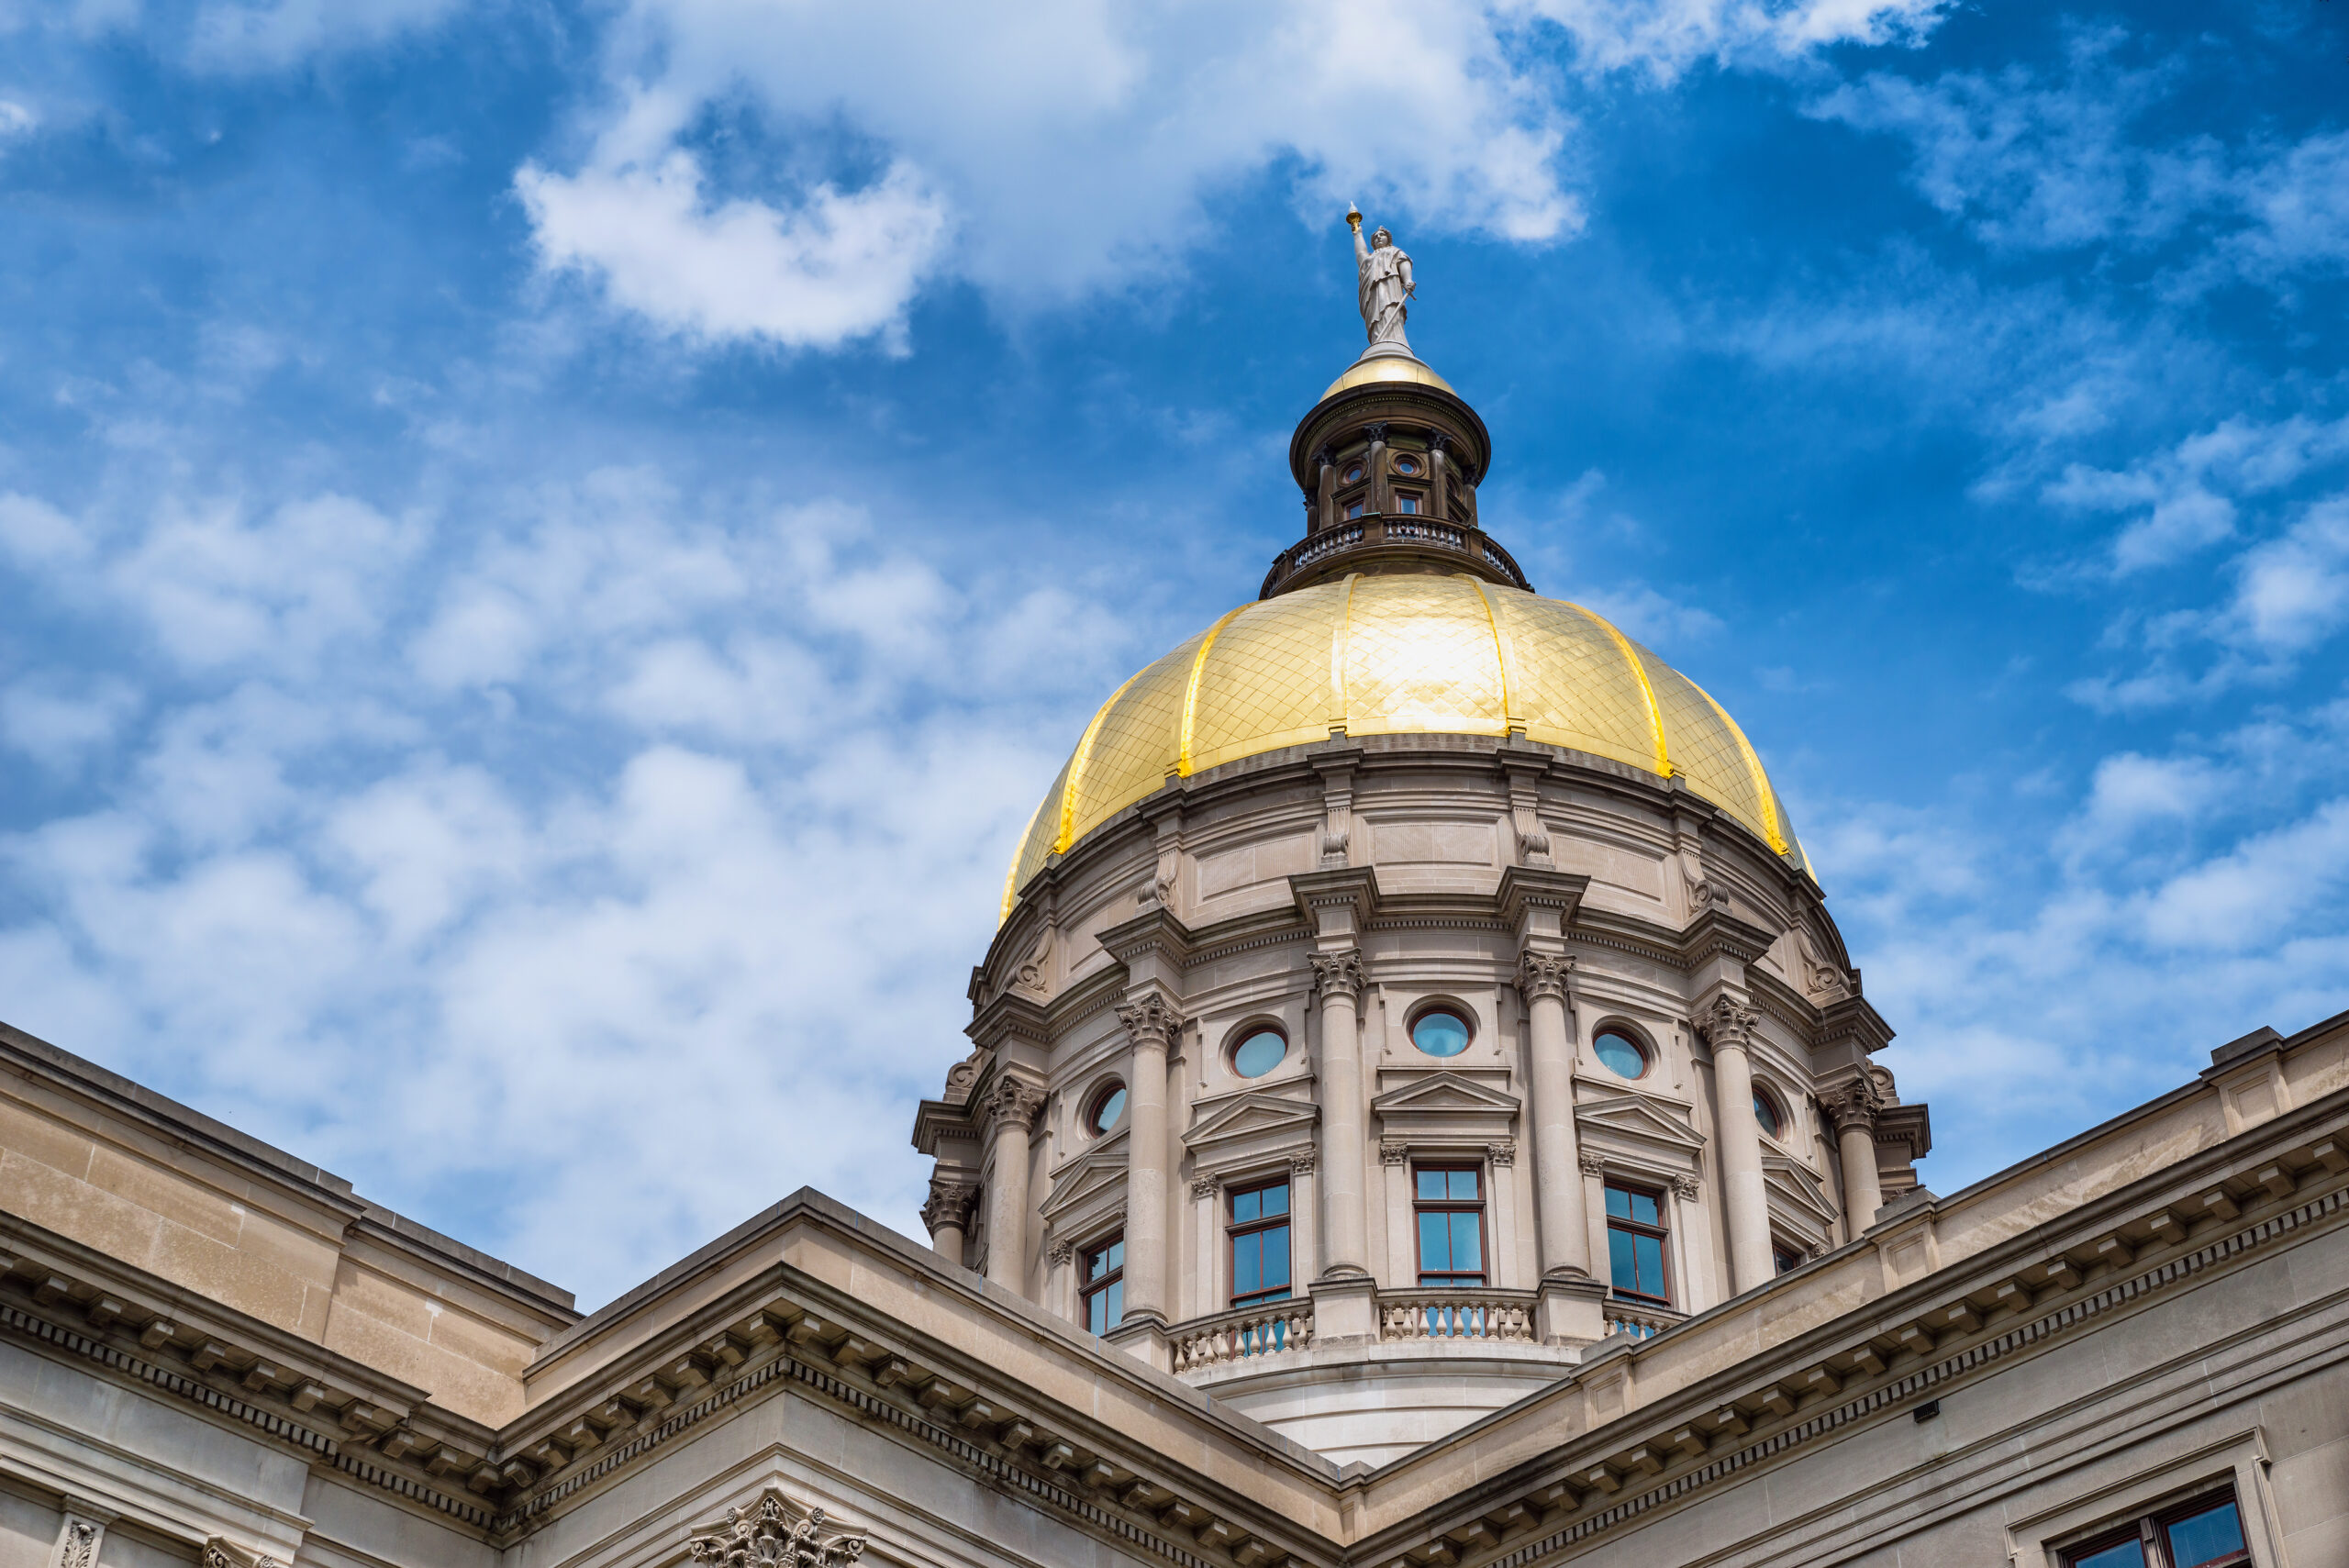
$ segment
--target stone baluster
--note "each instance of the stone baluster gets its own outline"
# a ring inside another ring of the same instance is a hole
[[[1542,1276],[1587,1277],[1589,1273],[1588,1229],[1575,1119],[1573,1071],[1574,1047],[1567,1018],[1567,990],[1574,957],[1527,951],[1520,955],[1517,984],[1528,1008],[1530,1029],[1530,1072],[1539,1256]]]
[[[1179,1017],[1163,995],[1153,990],[1138,995],[1116,1007],[1117,1015],[1129,1038],[1127,1208],[1122,1319],[1126,1325],[1163,1324],[1169,1318],[1167,1291],[1169,1176],[1168,1157],[1167,1062],[1172,1043],[1181,1027]]]
[[[1753,1107],[1753,1094],[1749,1046],[1757,1013],[1727,994],[1718,996],[1700,1022],[1713,1051],[1719,1152],[1728,1226],[1733,1294],[1742,1294],[1769,1282],[1775,1271],[1761,1158],[1760,1129]]]
[[[1040,1089],[1007,1073],[997,1079],[986,1103],[992,1123],[992,1174],[989,1184],[987,1262],[986,1279],[1018,1294],[1024,1294],[1030,1210],[1030,1135],[1045,1097]]]
[[[1321,1202],[1321,1278],[1364,1277],[1369,1273],[1364,1184],[1364,1126],[1358,1006],[1366,978],[1359,948],[1311,954],[1315,988],[1319,999],[1321,1131],[1326,1155],[1319,1179]]]
[[[1875,1153],[1875,1129],[1885,1101],[1872,1078],[1865,1072],[1822,1096],[1822,1102],[1836,1131],[1842,1167],[1842,1194],[1850,1239],[1855,1239],[1871,1225],[1882,1203],[1881,1181]]]

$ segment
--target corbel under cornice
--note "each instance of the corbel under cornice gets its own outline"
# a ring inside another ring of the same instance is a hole
[[[1495,908],[1498,917],[1512,929],[1521,931],[1528,913],[1536,909],[1555,911],[1562,928],[1573,926],[1591,878],[1585,874],[1535,867],[1511,866],[1503,871],[1495,895]]]
[[[1378,914],[1381,895],[1375,867],[1342,867],[1291,875],[1288,879],[1297,907],[1311,929],[1319,930],[1319,910],[1342,907],[1353,911],[1354,931],[1363,932]]]

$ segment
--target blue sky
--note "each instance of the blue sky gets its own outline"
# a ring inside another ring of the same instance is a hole
[[[2324,0],[2087,8],[1897,0],[1030,3],[995,15],[903,1],[618,0],[593,7],[417,0],[0,3],[0,1016],[324,1163],[391,1205],[602,1299],[803,1182],[917,1232],[910,1107],[952,1062],[1013,840],[1093,706],[1120,678],[1249,594],[1300,517],[1281,460],[1292,423],[1357,347],[1345,201],[1394,226],[1419,266],[1413,341],[1484,413],[1498,449],[1483,515],[1545,591],[1606,610],[1736,712],[1782,785],[1876,1003],[1900,1032],[1885,1060],[1935,1115],[1928,1183],[1944,1192],[2191,1075],[2219,1042],[2349,1006],[2349,382],[2348,22]]]

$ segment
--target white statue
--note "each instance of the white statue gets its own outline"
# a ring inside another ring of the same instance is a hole
[[[1416,295],[1410,258],[1395,244],[1390,231],[1382,225],[1374,231],[1368,245],[1364,241],[1361,212],[1350,206],[1347,219],[1352,232],[1358,262],[1360,307],[1370,345],[1392,343],[1408,354],[1409,350],[1405,332],[1408,299]]]

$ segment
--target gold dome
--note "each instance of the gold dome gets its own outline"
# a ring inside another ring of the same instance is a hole
[[[1446,393],[1454,393],[1453,386],[1429,366],[1415,357],[1389,354],[1360,359],[1326,388],[1319,400],[1324,402],[1340,393],[1359,386],[1383,383],[1404,383],[1432,387]]]
[[[1174,777],[1330,737],[1424,732],[1501,737],[1520,728],[1527,739],[1597,755],[1663,776],[1677,776],[1779,852],[1808,865],[1758,758],[1733,719],[1702,690],[1591,611],[1471,576],[1361,575],[1242,605],[1130,679],[1098,709],[1030,825],[1007,882],[1002,914],[1047,860]]]

